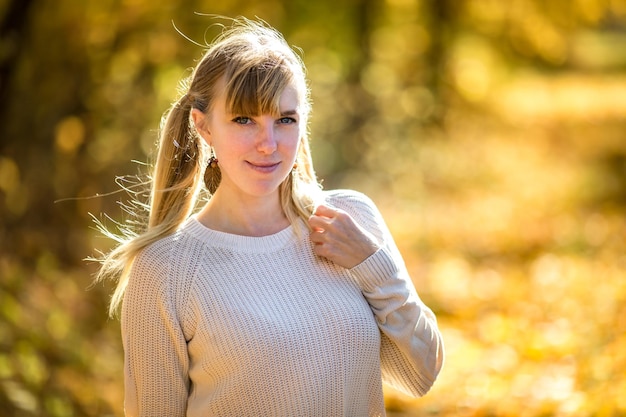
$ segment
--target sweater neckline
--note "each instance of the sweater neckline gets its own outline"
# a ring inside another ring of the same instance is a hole
[[[187,220],[182,229],[198,239],[205,242],[210,246],[231,249],[238,252],[253,253],[267,253],[274,252],[281,249],[291,243],[296,241],[296,228],[293,224],[274,234],[258,237],[233,234],[214,230],[203,225],[194,215]]]

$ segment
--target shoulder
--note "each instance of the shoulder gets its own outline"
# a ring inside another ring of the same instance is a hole
[[[145,268],[149,268],[156,271],[166,269],[171,266],[171,262],[177,255],[181,251],[178,244],[179,240],[179,232],[162,238],[150,244],[140,251],[135,260],[133,267],[136,268],[140,267]]]
[[[122,318],[127,321],[133,319],[151,309],[156,309],[178,319],[188,329],[192,327],[188,326],[190,314],[190,299],[196,279],[199,255],[193,241],[183,233],[178,232],[162,238],[150,244],[140,251],[132,263],[122,305]]]
[[[329,203],[335,205],[362,205],[373,206],[374,204],[370,197],[361,192],[349,189],[337,189],[333,190],[327,190],[323,191],[324,199]]]
[[[326,203],[332,206],[345,211],[354,216],[362,216],[379,218],[380,214],[378,209],[370,197],[358,191],[346,189],[334,190],[324,191],[324,199]]]
[[[339,190],[325,191],[325,202],[331,206],[344,211],[350,215],[358,224],[378,238],[380,242],[385,242],[391,239],[386,223],[381,213],[376,205],[370,197],[360,192],[352,190],[341,189]]]
[[[180,263],[187,264],[187,262],[181,262],[191,257],[195,257],[204,247],[203,243],[194,236],[190,231],[190,222],[185,222],[179,230],[169,235],[163,237],[153,242],[144,248],[138,256],[138,260],[143,260],[157,266],[174,266]]]
[[[194,239],[190,237],[182,230],[170,235],[166,236],[150,244],[139,252],[133,263],[130,276],[130,284],[134,280],[141,284],[164,288],[168,287],[172,288],[189,285],[179,282],[193,276],[191,272],[200,257],[201,245]]]

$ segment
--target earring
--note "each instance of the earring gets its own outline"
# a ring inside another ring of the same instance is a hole
[[[205,185],[211,195],[213,195],[217,189],[220,183],[221,179],[221,171],[218,164],[218,160],[214,153],[211,149],[211,155],[209,159],[205,170],[204,179]]]

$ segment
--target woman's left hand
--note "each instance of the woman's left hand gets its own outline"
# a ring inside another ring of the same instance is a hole
[[[342,210],[320,205],[309,219],[311,230],[310,238],[314,245],[314,251],[317,255],[325,258],[347,269],[355,267],[377,251],[380,247],[375,238],[358,224],[349,214]]]

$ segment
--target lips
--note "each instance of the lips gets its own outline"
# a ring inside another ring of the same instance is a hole
[[[280,162],[254,162],[246,161],[247,163],[253,170],[264,173],[270,173],[277,169],[280,164]]]

